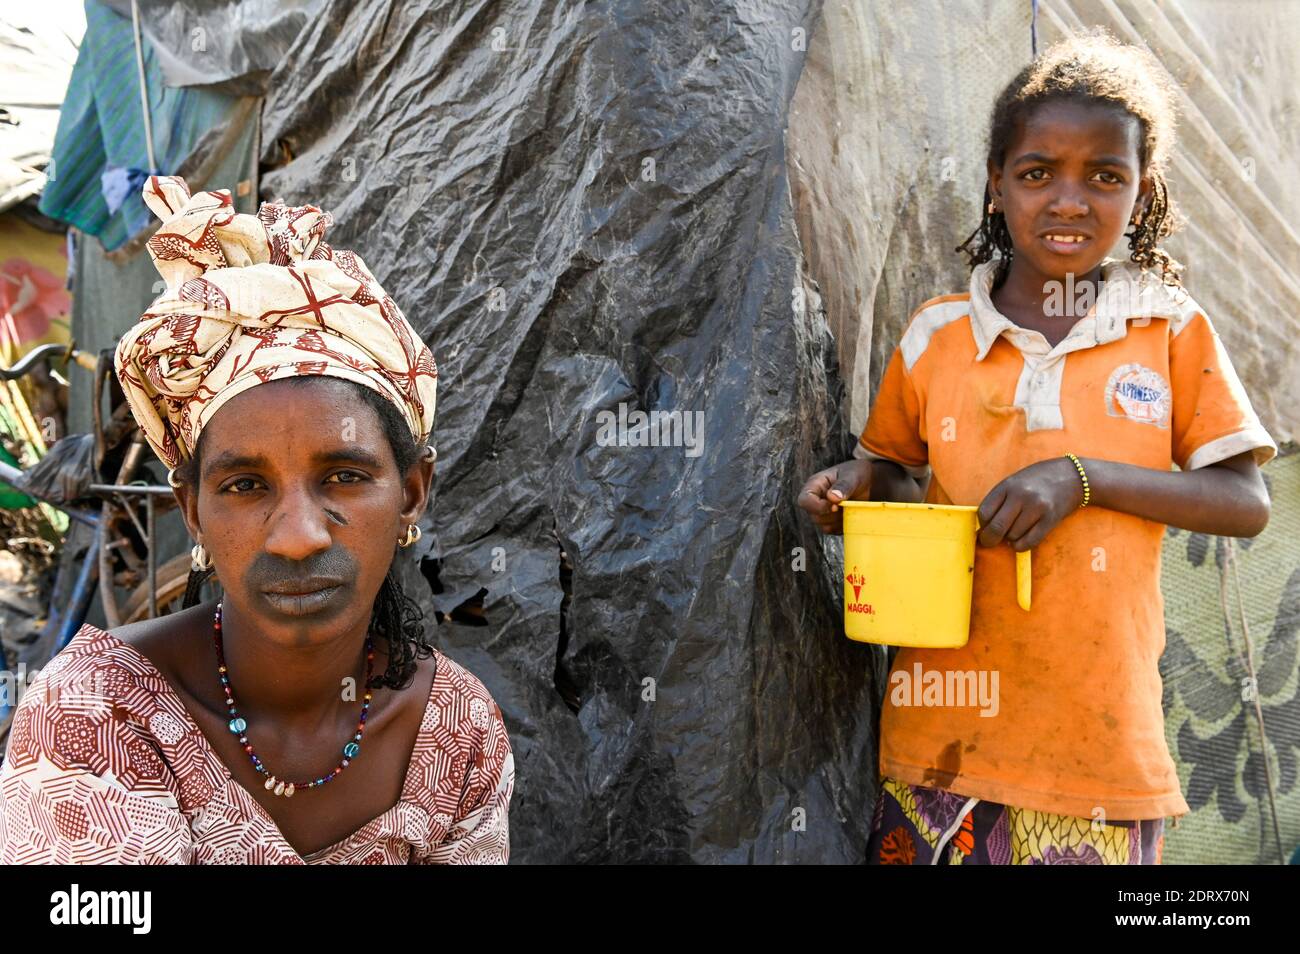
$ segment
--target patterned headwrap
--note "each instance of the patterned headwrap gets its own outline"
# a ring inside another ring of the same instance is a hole
[[[400,409],[414,437],[422,443],[428,440],[434,420],[437,371],[431,352],[355,252],[333,249],[322,240],[333,216],[314,207],[263,203],[256,216],[235,212],[229,190],[204,191],[192,196],[180,176],[151,176],[143,189],[144,200],[163,223],[147,247],[167,287],[136,324],[120,340],[115,355],[115,369],[135,418],[160,459],[171,469],[190,457],[202,429],[224,403],[244,390],[273,380],[303,375],[322,375],[352,380],[376,391]]]

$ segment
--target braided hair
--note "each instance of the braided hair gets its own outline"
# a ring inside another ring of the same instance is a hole
[[[418,604],[403,591],[394,559],[375,598],[369,630],[370,635],[386,646],[388,658],[386,671],[371,678],[368,688],[404,689],[412,683],[417,670],[417,660],[432,655],[434,647],[425,630],[423,613]],[[371,407],[378,416],[400,473],[406,475],[421,452],[407,425],[395,407],[374,390],[351,381],[344,381],[355,390],[358,399]],[[202,586],[213,576],[215,571],[191,569],[182,606],[186,608],[199,604]],[[175,470],[175,478],[193,485],[197,485],[204,435],[202,431],[192,456]],[[311,377],[284,379],[294,381],[311,380]]]
[[[1150,177],[1153,187],[1148,207],[1142,211],[1128,236],[1131,260],[1143,269],[1159,268],[1163,283],[1180,287],[1182,266],[1160,247],[1161,241],[1175,231],[1182,221],[1170,198],[1165,175],[1173,143],[1176,112],[1173,81],[1147,50],[1123,44],[1103,31],[1094,31],[1059,41],[1017,74],[995,101],[990,126],[988,164],[1002,166],[1011,139],[1030,113],[1044,103],[1061,100],[1114,105],[1138,120],[1141,132],[1139,159],[1143,174]],[[1011,237],[1002,211],[990,212],[991,186],[986,181],[980,226],[955,250],[966,254],[970,268],[997,259],[993,287],[999,287],[1007,278],[1014,252]]]

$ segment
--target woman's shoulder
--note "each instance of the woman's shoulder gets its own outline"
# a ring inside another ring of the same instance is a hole
[[[158,692],[158,673],[149,661],[135,648],[112,633],[85,623],[69,643],[43,667],[30,673],[23,698],[32,700],[28,705],[58,703],[59,699],[70,696],[88,705],[98,701],[114,709],[129,708],[141,699],[140,692]]]
[[[145,659],[111,633],[86,624],[34,680],[18,702],[0,775],[0,804],[4,811],[4,825],[0,827],[0,862],[7,864],[62,863],[183,863],[189,859],[193,836],[181,807],[181,791],[160,747],[160,739],[183,733],[183,724],[164,708],[167,698],[153,695],[163,687]],[[147,713],[150,704],[158,706],[150,717]]]
[[[1104,308],[1123,317],[1149,317],[1166,319],[1170,335],[1175,336],[1199,315],[1208,324],[1209,318],[1187,288],[1181,284],[1167,284],[1156,270],[1142,267],[1130,261],[1108,259],[1103,265],[1103,288],[1098,301],[1099,310]]]
[[[924,313],[931,313],[936,310],[943,309],[954,311],[961,311],[969,307],[971,296],[969,290],[955,292],[937,295],[923,301],[916,306],[909,317],[909,322],[913,321]]]
[[[928,351],[935,340],[950,340],[948,336],[952,334],[968,334],[959,330],[972,316],[972,295],[967,291],[935,296],[924,301],[913,310],[904,324],[897,347],[898,354],[910,372],[921,356]]]
[[[22,694],[12,724],[4,761],[7,769],[48,761],[61,771],[86,771],[101,775],[109,773],[127,787],[160,783],[163,766],[152,738],[155,727],[148,714],[168,687],[144,657],[110,633],[88,624],[30,682]]]
[[[959,320],[969,315],[971,308],[972,294],[966,290],[933,296],[923,301],[912,310],[903,326],[903,335],[915,337],[920,334],[931,334],[940,327]]]
[[[426,810],[437,832],[431,843],[437,846],[423,856],[422,863],[451,860],[480,851],[503,862],[508,855],[507,809],[514,785],[513,756],[501,710],[482,681],[466,668],[435,649],[434,655],[438,668],[415,753],[413,800]]]
[[[479,733],[488,728],[490,722],[500,722],[502,717],[500,708],[482,681],[469,670],[438,649],[434,649],[433,657],[436,664],[436,672],[431,692],[429,709],[438,713],[437,722],[445,729]],[[426,723],[430,720],[426,714]]]

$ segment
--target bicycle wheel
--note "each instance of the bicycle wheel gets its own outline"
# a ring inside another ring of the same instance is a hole
[[[190,554],[181,554],[164,563],[156,569],[158,617],[168,615],[181,609],[191,566]],[[130,623],[152,618],[150,614],[148,586],[146,582],[134,589],[121,606],[122,623]],[[205,591],[212,585],[210,581],[205,587]]]

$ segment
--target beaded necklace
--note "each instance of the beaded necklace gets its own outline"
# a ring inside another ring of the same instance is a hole
[[[374,653],[372,640],[368,634],[366,642],[367,659],[366,676],[363,685],[367,687],[356,731],[352,739],[343,746],[343,759],[330,773],[317,779],[292,782],[287,782],[269,773],[247,737],[247,721],[239,716],[230,684],[222,643],[222,603],[218,602],[213,620],[214,639],[219,667],[219,674],[230,718],[228,727],[237,737],[258,772],[268,777],[263,787],[278,796],[292,797],[296,790],[314,788],[329,782],[345,769],[358,754],[373,693],[368,688],[373,672]]]

